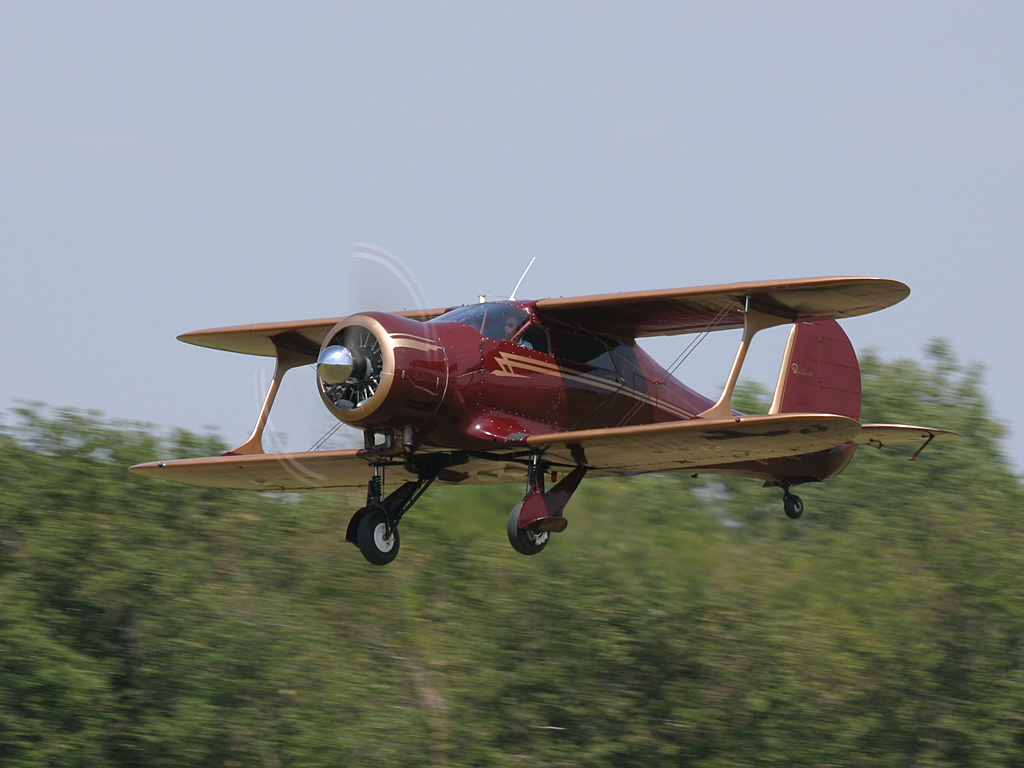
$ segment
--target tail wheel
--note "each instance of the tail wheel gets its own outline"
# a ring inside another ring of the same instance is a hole
[[[784,496],[784,508],[786,516],[790,519],[798,519],[802,516],[804,509],[804,505],[802,499],[798,496],[792,494],[787,491]]]
[[[359,521],[356,534],[357,544],[366,561],[376,565],[384,565],[390,563],[397,557],[400,546],[400,539],[397,527],[391,525],[385,512],[382,507],[372,507],[367,509]]]

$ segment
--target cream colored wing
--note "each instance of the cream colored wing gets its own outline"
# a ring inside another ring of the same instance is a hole
[[[911,293],[907,285],[894,280],[865,277],[823,277],[738,283],[710,286],[547,299],[537,301],[536,307],[540,317],[597,333],[622,338],[630,338],[742,328],[744,324],[743,312],[747,307],[794,322],[801,320],[842,319],[881,310],[901,301]]]
[[[366,488],[373,471],[359,449],[343,450],[270,454],[230,455],[151,462],[130,467],[132,472],[156,478],[192,485],[230,489],[265,491],[295,491]],[[469,483],[474,484],[501,483],[522,481],[525,476],[525,463],[492,458],[476,458],[465,456],[462,461],[441,471],[437,481],[443,484]],[[418,478],[401,465],[385,467],[385,478],[389,486]]]
[[[817,414],[784,414],[712,420],[697,419],[644,425],[533,435],[521,443],[499,447],[485,455],[464,455],[460,462],[442,470],[437,480],[440,484],[479,484],[521,482],[525,476],[526,454],[539,450],[548,466],[571,468],[581,465],[588,467],[594,476],[644,473],[800,455],[850,443],[880,447],[890,444],[956,440],[963,436],[951,431],[903,425],[863,425],[846,417]],[[355,449],[277,454],[232,455],[151,462],[131,467],[134,473],[191,485],[255,491],[292,491],[365,488],[373,472],[364,453]],[[417,479],[407,468],[396,464],[385,469],[388,485]]]
[[[261,323],[200,330],[182,334],[177,337],[181,341],[203,347],[245,354],[274,357],[278,345],[309,356],[314,362],[326,335],[345,317],[308,320]],[[392,314],[422,321],[431,319],[443,313],[443,309],[397,312]]]
[[[544,462],[567,467],[588,466],[595,475],[632,474],[800,455],[853,442],[860,431],[859,422],[845,417],[816,414],[782,414],[723,419],[699,419],[643,425],[536,435],[525,440],[532,449],[543,450]]]

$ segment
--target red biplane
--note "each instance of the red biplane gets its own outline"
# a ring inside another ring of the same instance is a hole
[[[795,485],[834,477],[848,465],[858,445],[922,444],[961,437],[947,430],[904,425],[859,423],[861,399],[860,371],[854,349],[836,320],[874,312],[904,300],[910,290],[900,282],[877,278],[829,277],[524,301],[483,302],[446,310],[394,313],[366,312],[340,318],[227,327],[183,334],[181,340],[204,347],[277,358],[275,372],[250,439],[222,456],[152,462],[131,467],[134,472],[193,485],[266,491],[367,488],[366,504],[352,515],[346,536],[372,564],[390,563],[399,552],[399,521],[430,484],[526,482],[525,498],[512,509],[506,528],[511,545],[522,554],[536,554],[567,524],[563,509],[585,475],[602,476],[671,471],[746,475],[782,489],[785,514],[800,517],[804,503],[789,490]],[[363,431],[364,448],[266,454],[261,438],[281,380],[290,368],[315,364],[319,393],[327,409],[339,420]],[[681,383],[636,344],[638,338],[742,328],[741,341],[721,396],[714,402]],[[731,399],[752,338],[759,330],[792,323],[772,404],[766,414],[744,415],[732,409]]]

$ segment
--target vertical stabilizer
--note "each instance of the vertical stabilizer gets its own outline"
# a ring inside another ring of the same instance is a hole
[[[835,320],[796,323],[790,335],[770,413],[827,413],[859,419],[861,408],[861,376],[856,354],[848,337]]]

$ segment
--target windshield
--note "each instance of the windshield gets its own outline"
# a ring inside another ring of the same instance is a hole
[[[474,328],[487,338],[501,340],[511,340],[527,322],[530,317],[522,310],[508,305],[492,304],[479,304],[453,310],[436,318],[435,322],[461,322]]]

